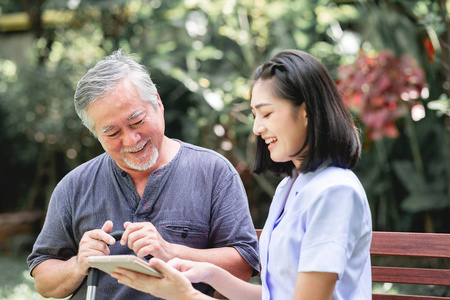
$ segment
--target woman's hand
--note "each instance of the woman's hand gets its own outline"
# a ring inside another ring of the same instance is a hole
[[[190,281],[183,273],[190,272],[191,274],[194,269],[184,264],[175,263],[176,266],[183,270],[182,272],[161,260],[156,258],[152,258],[149,264],[163,274],[164,278],[159,278],[121,268],[117,268],[115,272],[110,275],[117,279],[119,283],[124,284],[137,290],[165,299],[196,299],[200,300],[207,299],[214,299],[206,295],[205,295],[194,289]]]
[[[212,274],[214,266],[212,264],[203,262],[196,262],[188,260],[178,259],[180,258],[174,258],[168,262],[168,265],[181,272],[189,281],[193,283],[197,283],[201,282],[208,283],[208,280]],[[150,261],[150,265],[154,264]]]

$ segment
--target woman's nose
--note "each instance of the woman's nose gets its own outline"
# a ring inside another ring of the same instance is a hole
[[[265,126],[260,123],[255,121],[253,125],[253,133],[256,135],[261,135],[264,130],[265,130]]]

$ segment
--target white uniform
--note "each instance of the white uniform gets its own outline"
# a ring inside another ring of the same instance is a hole
[[[370,250],[372,232],[371,213],[365,192],[359,180],[351,170],[334,167],[326,167],[311,173],[301,174],[294,181],[288,176],[278,186],[272,202],[267,220],[260,238],[260,249],[262,289],[262,299],[283,300],[292,299],[298,272],[335,272],[338,276],[332,300],[360,300],[371,299],[371,275]]]

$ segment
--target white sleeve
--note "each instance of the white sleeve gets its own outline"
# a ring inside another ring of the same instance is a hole
[[[364,223],[364,207],[363,200],[352,186],[332,186],[317,194],[316,199],[312,199],[302,222],[305,227],[305,234],[302,241],[300,258],[298,268],[298,272],[310,272],[312,271],[337,273],[340,279],[345,270],[348,260],[351,256],[361,236],[362,230]]]

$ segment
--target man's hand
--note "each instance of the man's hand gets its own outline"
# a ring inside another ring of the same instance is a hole
[[[149,222],[143,222],[135,223],[125,222],[124,227],[126,229],[121,239],[121,244],[126,245],[135,252],[138,257],[142,258],[150,254],[151,255],[160,259],[167,261],[173,258],[172,245],[163,239],[153,224]]]
[[[97,229],[85,232],[80,242],[77,257],[77,264],[79,273],[84,275],[88,275],[88,270],[90,266],[87,261],[88,256],[96,256],[109,255],[110,251],[108,245],[112,245],[116,242],[114,238],[107,233],[111,232],[113,226],[112,222],[108,220],[104,224],[101,229]]]

